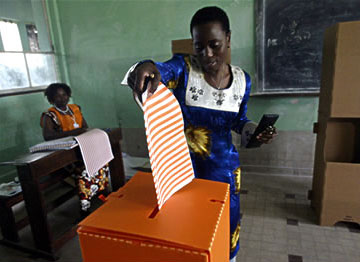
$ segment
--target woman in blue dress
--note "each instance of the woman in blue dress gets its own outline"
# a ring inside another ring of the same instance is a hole
[[[134,91],[134,95],[140,97],[144,90],[145,79],[150,79],[147,85],[150,95],[154,93],[160,81],[172,90],[181,107],[184,120],[186,136],[196,177],[206,179],[228,183],[230,187],[230,259],[235,260],[235,256],[239,248],[240,218],[240,200],[239,196],[240,190],[241,174],[239,156],[232,142],[231,130],[241,134],[247,125],[252,125],[246,116],[248,99],[250,94],[251,82],[249,75],[239,67],[226,63],[226,58],[230,44],[231,35],[228,17],[224,11],[216,7],[206,7],[197,11],[191,21],[190,29],[193,41],[194,55],[187,55],[175,54],[169,61],[163,62],[143,61],[134,66],[127,79],[129,85]],[[277,132],[267,130],[259,135],[258,139],[264,143],[270,143]]]

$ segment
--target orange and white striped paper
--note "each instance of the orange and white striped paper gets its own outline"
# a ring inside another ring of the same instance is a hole
[[[194,177],[193,168],[184,132],[184,124],[180,106],[176,99],[166,86],[161,83],[155,93],[147,99],[147,90],[142,96],[146,133],[151,166],[157,197],[159,210],[164,204],[173,194],[192,181]]]

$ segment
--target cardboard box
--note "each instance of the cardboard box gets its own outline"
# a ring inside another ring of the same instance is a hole
[[[315,129],[317,134],[315,157],[313,183],[311,195],[311,204],[315,209],[319,219],[319,224],[329,226],[341,221],[348,221],[360,223],[360,121],[360,68],[358,64],[360,60],[360,21],[339,23],[327,29],[324,36],[322,72],[319,106],[318,122]]]
[[[327,226],[332,226],[337,222],[344,221],[360,223],[360,164],[351,163],[327,162],[325,165],[325,175],[323,197],[320,213],[319,220],[320,225]]]
[[[353,22],[347,22],[339,23],[329,28],[325,31],[323,47],[322,74],[319,107],[319,114],[327,117],[342,118],[347,118],[360,117],[360,68],[359,64],[360,58],[360,20]]]
[[[175,262],[191,261],[196,262],[208,262],[229,261],[229,188],[228,184],[200,179],[196,179],[171,197],[159,212],[156,212],[156,196],[151,174],[139,172],[122,188],[109,196],[106,203],[79,224],[78,233],[84,262],[96,262],[100,261],[113,262],[123,261],[128,262],[148,261]]]
[[[319,116],[317,127],[317,137],[315,155],[314,171],[311,202],[312,207],[314,207],[318,217],[319,224],[323,226],[330,226],[341,221],[348,221],[360,223],[360,131],[360,118],[336,119],[329,119],[323,116]]]
[[[172,54],[178,53],[181,54],[194,54],[193,47],[192,39],[181,39],[177,40],[172,40]],[[231,48],[228,48],[228,51],[226,61],[229,65],[231,62]]]
[[[173,40],[171,41],[172,51],[173,54],[177,53],[182,54],[194,54],[193,50],[193,46],[192,39],[180,39],[178,40]]]

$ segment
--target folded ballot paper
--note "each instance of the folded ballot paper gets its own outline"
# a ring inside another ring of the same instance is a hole
[[[194,177],[193,168],[184,132],[184,124],[181,109],[176,99],[166,86],[161,83],[156,91],[152,96],[148,97],[146,90],[142,98],[142,108],[144,112],[144,116],[147,140],[150,162],[157,196],[158,208],[160,209],[164,204],[173,194],[192,181]]]
[[[91,176],[95,175],[99,170],[114,158],[112,151],[110,142],[108,136],[106,132],[100,129],[93,129],[75,137],[75,139],[78,142],[87,173]]]
[[[68,136],[70,137],[66,137],[58,139],[48,141],[40,143],[29,148],[30,153],[32,153],[46,151],[64,150],[71,149],[77,146],[78,145],[76,141],[73,136]]]

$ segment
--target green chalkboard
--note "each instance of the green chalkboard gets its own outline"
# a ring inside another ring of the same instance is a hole
[[[318,93],[320,87],[322,56],[323,35],[326,28],[336,23],[346,21],[360,20],[360,0],[257,0],[256,5],[256,15],[257,23],[256,27],[257,69],[257,89],[259,93]]]

